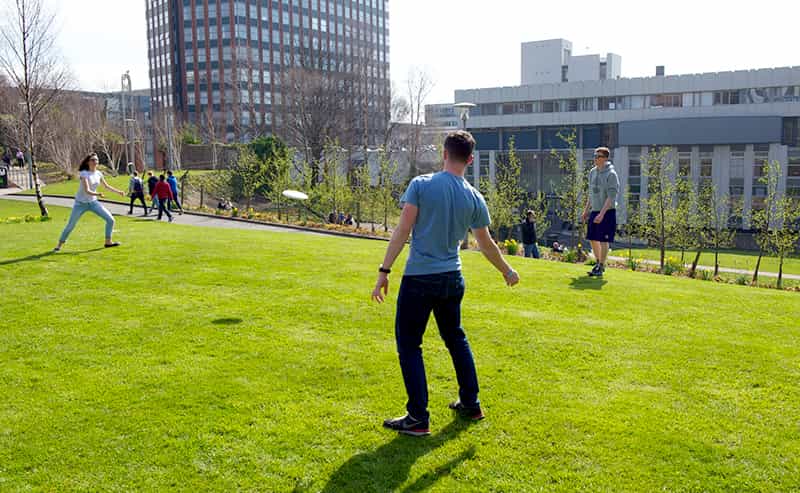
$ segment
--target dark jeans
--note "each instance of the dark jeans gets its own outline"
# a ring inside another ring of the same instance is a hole
[[[524,249],[524,256],[527,258],[531,258],[540,259],[540,254],[537,243],[523,245]]]
[[[162,219],[162,213],[166,213],[167,217],[171,219],[172,215],[167,207],[166,207],[168,199],[159,199],[158,202],[158,206],[159,210],[157,219],[160,220]]]
[[[172,210],[173,210],[173,203],[175,204],[180,211],[182,211],[182,207],[176,195],[173,199],[168,199],[168,202],[167,207]]]
[[[408,397],[407,410],[410,415],[419,420],[429,420],[427,383],[421,347],[423,336],[432,311],[437,323],[440,335],[449,351],[453,362],[459,386],[459,396],[462,403],[467,406],[478,406],[478,383],[474,360],[466,335],[461,325],[461,304],[465,291],[465,284],[461,273],[457,271],[440,274],[417,276],[405,276],[402,281],[398,299],[395,332],[400,364]]]
[[[140,200],[144,209],[145,216],[148,214],[148,210],[143,192],[134,192],[130,197],[130,207],[129,214],[133,214],[134,204],[135,200]]]

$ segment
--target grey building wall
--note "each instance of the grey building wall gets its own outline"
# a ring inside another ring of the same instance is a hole
[[[747,116],[741,117],[685,118],[629,121],[619,123],[619,142],[620,146],[677,145],[693,145],[772,143],[782,142],[782,116]]]

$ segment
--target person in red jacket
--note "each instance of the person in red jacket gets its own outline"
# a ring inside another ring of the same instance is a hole
[[[163,174],[159,176],[159,180],[154,189],[152,195],[153,197],[158,199],[158,204],[159,210],[157,219],[160,221],[162,217],[162,213],[166,213],[166,214],[170,223],[174,219],[167,206],[167,201],[173,199],[173,195],[170,186],[166,181],[165,177]]]

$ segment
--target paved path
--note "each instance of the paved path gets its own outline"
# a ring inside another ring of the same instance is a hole
[[[719,271],[722,273],[744,275],[752,277],[753,271],[720,267]],[[759,277],[778,278],[778,273],[759,271]],[[783,278],[787,280],[800,280],[800,275],[793,275],[784,273]],[[628,258],[626,257],[608,256],[610,260],[621,262],[627,262]],[[714,271],[714,266],[707,266],[697,265],[698,270]],[[652,260],[644,260],[643,262],[649,265],[659,266],[661,262]],[[687,271],[691,266],[691,264],[686,264]]]
[[[307,234],[326,236],[325,234],[261,224],[256,224],[239,221],[234,221],[213,217],[190,214],[179,215],[174,213],[175,223],[196,226],[235,229]],[[128,205],[104,202],[104,206],[117,216],[126,216],[129,209]],[[46,197],[46,203],[55,206],[72,207],[73,199]],[[726,268],[720,268],[720,272],[732,274],[752,276],[752,271]],[[22,196],[2,196],[6,199],[33,202],[36,197]],[[759,272],[760,276],[772,278],[777,278],[779,274],[770,272]],[[800,275],[784,274],[784,279],[800,281]],[[628,258],[612,256],[610,260],[625,262]],[[141,208],[134,208],[135,216],[131,217],[141,217]],[[698,269],[714,271],[712,266],[698,266]],[[645,264],[658,265],[658,261],[645,260]],[[4,195],[3,191],[12,189],[0,189],[0,196]],[[149,220],[155,220],[155,216],[151,214]]]
[[[213,217],[190,214],[179,215],[173,212],[174,223],[196,226],[235,229],[253,230],[277,232],[309,234],[319,234],[300,230],[261,224],[256,224],[240,221],[234,221]],[[104,202],[103,205],[116,216],[127,216],[129,205]],[[67,207],[72,208],[74,199],[47,197],[45,199],[47,205]],[[146,218],[142,217],[142,210],[140,206],[134,209],[134,215],[128,216],[143,219],[156,220],[157,214],[151,214]],[[35,197],[21,196],[4,196],[3,199],[31,202],[35,202]]]

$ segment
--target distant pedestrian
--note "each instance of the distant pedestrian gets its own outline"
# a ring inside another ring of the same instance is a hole
[[[174,202],[178,209],[181,216],[183,212],[182,206],[178,198],[179,189],[178,187],[177,180],[171,171],[167,171],[167,181],[171,189],[172,194],[173,198],[168,202],[168,208],[172,210],[172,203]]]
[[[147,185],[148,187],[148,193],[152,199],[151,210],[155,210],[158,206],[157,203],[157,199],[154,193],[156,186],[158,182],[158,178],[154,176],[153,171],[148,171],[147,175],[148,175]]]
[[[18,167],[23,168],[24,166],[24,154],[22,150],[18,150],[16,154],[17,164]]]
[[[105,234],[105,248],[118,247],[119,243],[113,242],[112,237],[115,222],[112,214],[97,200],[104,195],[96,191],[101,183],[106,188],[124,197],[126,193],[109,185],[101,172],[97,170],[99,159],[97,155],[93,153],[84,159],[79,168],[79,188],[69,220],[61,235],[58,246],[54,249],[55,253],[60,251],[82,215],[87,212],[92,212],[106,221]]]
[[[2,157],[2,161],[6,166],[10,167],[11,163],[11,155],[7,149],[4,153]]]
[[[526,214],[526,219],[521,225],[524,254],[526,258],[531,258],[540,259],[540,253],[537,244],[537,238],[534,220],[534,212],[530,209]]]
[[[351,214],[347,214],[345,217],[344,221],[344,225],[351,226],[355,225],[354,224],[353,216]]]
[[[128,215],[134,214],[133,213],[134,204],[137,199],[141,201],[144,211],[144,215],[148,216],[148,210],[144,195],[144,186],[142,181],[137,172],[134,171],[130,179],[129,184],[130,208]]]
[[[172,192],[170,187],[166,180],[166,178],[163,174],[158,177],[158,182],[155,187],[153,196],[157,197],[158,205],[158,220],[162,220],[162,214],[166,214],[170,223],[173,221],[172,215],[167,205],[172,196]]]
[[[328,220],[330,224],[336,224],[336,220],[337,216],[336,216],[335,212],[331,212],[328,217]]]
[[[588,231],[587,238],[591,243],[593,252],[597,262],[594,268],[589,273],[589,277],[603,277],[610,246],[614,241],[617,222],[616,217],[617,198],[620,184],[618,176],[614,167],[609,160],[610,150],[604,146],[596,149],[594,154],[595,166],[589,173],[589,197],[582,218],[585,223],[588,219]]]

